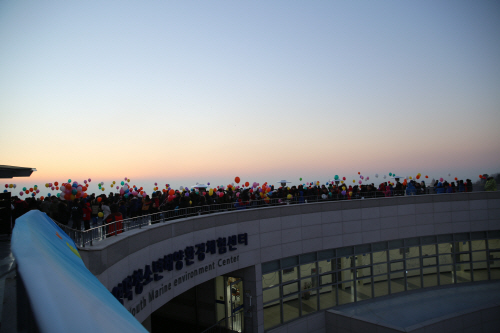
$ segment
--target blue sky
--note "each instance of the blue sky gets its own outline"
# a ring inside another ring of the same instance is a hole
[[[305,177],[326,181],[332,174],[383,173],[396,170],[407,174],[428,173],[438,176],[449,172],[463,177],[499,171],[500,134],[500,3],[493,1],[265,1],[245,2],[223,1],[102,1],[68,2],[4,1],[0,2],[0,132],[2,164],[37,167],[33,180],[42,183],[66,178],[116,180],[125,176],[139,180],[182,180],[186,184],[213,179],[226,184],[237,176],[253,181]]]

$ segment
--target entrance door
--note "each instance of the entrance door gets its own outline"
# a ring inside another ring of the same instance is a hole
[[[227,317],[230,318],[229,323],[229,327],[232,331],[237,332],[243,332],[243,316],[244,312],[243,306],[244,302],[243,283],[242,279],[236,278],[228,277],[227,290],[227,295],[226,299],[227,303]]]

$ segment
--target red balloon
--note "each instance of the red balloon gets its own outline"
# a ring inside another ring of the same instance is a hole
[[[31,192],[28,190],[26,190],[25,193],[28,194]]]
[[[240,181],[240,177],[235,177],[235,182],[238,184]]]
[[[101,196],[100,198],[99,196],[97,199],[98,202],[101,202],[102,200]]]
[[[56,186],[56,190],[59,190],[59,186]]]
[[[248,187],[249,186],[249,182],[245,182],[245,187]]]
[[[30,187],[29,192],[33,192],[33,188],[31,188]]]
[[[169,195],[174,195],[175,193],[176,192],[172,189],[169,190]]]

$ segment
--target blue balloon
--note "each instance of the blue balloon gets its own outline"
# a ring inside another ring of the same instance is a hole
[[[9,191],[6,189],[5,188],[4,193],[7,193]]]
[[[50,197],[51,197],[51,193],[48,193],[47,196]]]

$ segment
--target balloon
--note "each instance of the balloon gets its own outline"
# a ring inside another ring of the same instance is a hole
[[[187,197],[189,197],[189,192],[186,192],[185,195]]]
[[[300,178],[299,181],[302,181],[302,178]]]
[[[358,175],[360,175],[360,172],[358,172]]]
[[[341,182],[343,185],[344,181],[344,180],[342,180]]]
[[[101,202],[102,200],[101,196],[100,198],[99,196],[97,199],[97,202]]]
[[[103,216],[103,212],[98,212],[98,217],[102,218]]]
[[[224,193],[223,192],[219,192],[219,197],[223,197]]]
[[[84,183],[87,184],[87,180],[84,180]]]
[[[378,174],[379,173],[375,174],[375,177],[378,178]]]
[[[60,184],[56,181],[55,183],[54,181],[54,185],[57,186]]]
[[[425,178],[428,178],[428,175],[426,175]]]
[[[59,186],[56,186],[56,190],[59,190]]]
[[[362,182],[363,181],[359,180],[359,184],[362,184]]]
[[[353,183],[355,183],[355,180],[353,180]]]
[[[366,180],[368,181],[369,180],[369,176],[365,178],[367,179]]]
[[[29,192],[33,192],[33,188],[31,188],[30,187]]]
[[[344,182],[346,179],[346,177],[343,177]]]
[[[450,172],[448,175],[449,176],[451,176]]]
[[[157,186],[157,183],[155,181],[154,185]]]
[[[235,181],[238,185],[240,182],[240,177],[235,177]]]
[[[68,179],[68,183],[71,183],[71,179]]]
[[[346,191],[344,190],[340,193],[345,196],[346,195]]]
[[[386,175],[384,175],[383,178],[386,179]]]
[[[337,175],[335,175],[334,179],[337,180],[339,179],[339,176]]]
[[[453,178],[455,179],[455,181],[459,180],[456,178],[458,177]]]
[[[441,181],[439,182],[443,182],[443,178],[438,179]]]
[[[88,182],[91,182],[91,178],[90,179],[89,177]]]
[[[322,194],[322,199],[326,199],[327,197],[327,195],[326,194]]]
[[[248,187],[249,186],[249,182],[245,182],[245,187]]]
[[[60,193],[58,193],[55,195],[59,198],[60,197]]]
[[[210,185],[210,182],[207,182],[207,185]]]
[[[292,195],[290,194],[288,194],[287,197],[288,200],[292,199]]]
[[[116,189],[119,189],[119,186],[116,186]]]

